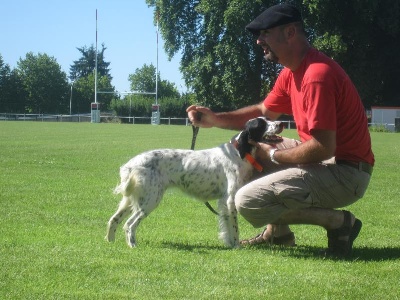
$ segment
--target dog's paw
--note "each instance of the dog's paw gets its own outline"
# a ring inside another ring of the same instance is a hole
[[[110,242],[114,242],[115,241],[115,237],[111,237],[107,235],[106,235],[104,239],[106,240],[104,241]]]
[[[135,248],[136,246],[136,241],[135,237],[128,232],[126,234],[126,239],[127,245],[131,248]]]
[[[128,243],[127,243],[130,248],[135,248],[136,247],[136,243],[132,243],[130,242]]]
[[[105,240],[109,242],[114,242],[115,240],[115,232],[107,232],[106,237],[105,235]]]

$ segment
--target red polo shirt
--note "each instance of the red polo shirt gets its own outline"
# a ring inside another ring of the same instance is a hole
[[[287,68],[282,69],[272,90],[264,100],[264,104],[267,109],[275,112],[293,115],[301,141],[311,140],[312,131],[316,129],[336,131],[336,141],[337,145],[335,155],[337,160],[362,161],[374,165],[374,156],[371,149],[371,141],[365,111],[357,90],[344,70],[334,61],[315,49],[311,48],[297,70],[293,72]]]

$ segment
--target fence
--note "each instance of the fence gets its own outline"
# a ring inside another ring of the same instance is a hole
[[[41,114],[20,114],[0,113],[0,121],[29,121],[52,122],[91,122],[91,114],[63,115]],[[113,123],[140,124],[151,124],[151,117],[121,117],[110,114],[104,114],[100,116],[100,121],[106,123]],[[164,117],[166,118],[160,118],[160,124],[165,125],[183,125],[188,126],[190,123],[188,118]],[[369,123],[368,125],[372,127],[382,128],[383,130],[400,132],[400,121],[399,124],[379,124]],[[295,121],[282,121],[287,129],[296,129]]]
[[[91,114],[63,115],[39,114],[18,114],[0,113],[0,121],[28,121],[51,122],[91,122]],[[151,117],[121,117],[110,114],[104,114],[100,116],[100,121],[106,123],[115,123],[138,124],[151,124]],[[160,125],[183,125],[187,126],[191,124],[188,118],[164,117],[166,118],[160,118]],[[287,129],[292,129],[296,128],[294,121],[282,121]]]
[[[0,113],[0,121],[30,121],[53,122],[91,122],[91,114],[69,115],[62,115],[40,114],[16,114]]]
[[[38,114],[16,114],[0,113],[0,121],[28,121],[51,122],[91,122],[91,114],[64,115]],[[100,116],[100,121],[106,123],[110,123],[115,122],[115,123],[142,124],[151,124],[151,117],[120,117],[109,114],[105,114]],[[160,118],[160,123],[164,125],[190,125],[188,118],[175,118],[171,117],[169,118]]]

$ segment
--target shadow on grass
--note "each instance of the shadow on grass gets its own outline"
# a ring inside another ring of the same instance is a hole
[[[283,247],[273,246],[250,246],[253,248],[257,248],[266,250],[279,252],[291,257],[296,257],[306,259],[312,259],[314,260],[319,258],[321,259],[337,261],[366,261],[366,262],[370,261],[374,262],[379,261],[395,260],[400,259],[400,247],[387,247],[379,248],[373,247],[353,248],[353,252],[351,257],[343,259],[344,258],[327,257],[323,256],[324,250],[319,247],[309,246]]]
[[[283,247],[263,245],[257,245],[253,246],[242,247],[242,251],[248,249],[280,253],[292,257],[296,257],[304,259],[323,259],[337,261],[379,261],[395,260],[400,259],[400,247],[385,247],[381,248],[373,247],[354,248],[353,251],[352,257],[344,259],[326,257],[322,254],[323,250],[320,247],[310,246]],[[202,253],[206,253],[209,251],[220,250],[232,250],[227,247],[203,244],[192,244],[169,242],[162,242],[163,246],[167,248],[185,251]]]
[[[380,248],[368,247],[365,247],[361,248],[354,248],[353,251],[353,257],[358,257],[358,260],[365,261],[374,261],[393,260],[400,259],[400,247],[388,247]]]
[[[172,242],[162,242],[162,245],[167,248],[172,249],[180,250],[184,251],[197,252],[201,253],[201,252],[205,253],[209,251],[220,250],[218,251],[225,250],[231,250],[231,249],[224,246],[223,245],[219,246],[203,244],[191,244]]]

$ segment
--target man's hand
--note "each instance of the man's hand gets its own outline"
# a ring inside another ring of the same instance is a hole
[[[302,143],[295,147],[286,149],[281,149],[274,154],[274,159],[281,164],[292,164],[296,165],[301,164],[318,163],[324,160],[332,158],[335,154],[336,144],[336,132],[328,130],[314,130],[312,138]],[[248,142],[256,147],[256,151],[255,155],[260,164],[271,163],[270,154],[270,150],[277,147],[262,143],[257,143],[253,141]]]
[[[268,165],[272,162],[271,161],[269,153],[271,149],[276,148],[276,147],[270,145],[265,143],[258,143],[251,140],[249,140],[249,143],[254,146],[255,146],[256,150],[255,155],[256,160],[263,165]]]
[[[217,119],[217,117],[215,113],[208,108],[200,106],[192,105],[187,108],[186,112],[188,113],[188,117],[190,121],[194,126],[199,127],[206,128],[210,128],[216,125]]]

